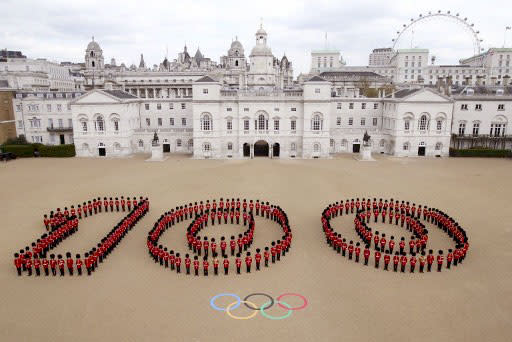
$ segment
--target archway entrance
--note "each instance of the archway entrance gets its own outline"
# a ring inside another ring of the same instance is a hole
[[[246,157],[250,157],[250,145],[248,143],[244,143],[243,146],[243,156]]]
[[[273,146],[273,157],[279,157],[280,153],[280,144],[278,143],[274,143]]]
[[[419,146],[418,149],[418,156],[425,156],[426,148],[425,146]]]
[[[170,145],[169,143],[165,143],[161,146],[163,146],[163,152],[165,153],[169,153],[170,151]]]
[[[358,143],[354,143],[353,146],[353,153],[359,153],[360,151],[360,144]]]
[[[269,155],[269,145],[266,141],[262,140],[258,141],[254,144],[254,156],[257,157],[268,157]]]
[[[99,156],[106,156],[106,151],[105,147],[99,147],[98,150]]]

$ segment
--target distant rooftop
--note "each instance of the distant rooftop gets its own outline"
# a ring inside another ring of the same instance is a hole
[[[366,71],[329,71],[320,73],[321,78],[322,77],[328,78],[335,77],[367,77],[384,78],[384,76],[382,76],[374,72]]]
[[[21,51],[12,51],[4,49],[5,50],[0,50],[0,58],[25,58],[27,57],[23,55]]]
[[[103,90],[104,92],[116,97],[120,99],[133,99],[137,98],[137,97],[124,91],[120,90]]]
[[[428,49],[414,48],[410,49],[398,49],[397,52],[402,53],[428,53],[429,51]]]
[[[340,51],[336,49],[321,49],[319,50],[312,50],[311,53],[314,54],[325,54],[332,53],[332,54],[336,53],[340,53]]]

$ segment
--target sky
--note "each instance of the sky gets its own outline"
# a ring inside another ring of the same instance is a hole
[[[379,0],[336,1],[274,0],[247,1],[213,0],[147,0],[143,1],[123,0],[0,0],[0,49],[21,50],[28,58],[45,58],[55,61],[83,62],[86,47],[93,35],[102,48],[106,63],[116,57],[117,64],[138,65],[142,52],[147,65],[160,64],[167,53],[170,60],[175,59],[185,44],[193,55],[198,47],[204,55],[218,62],[226,53],[236,36],[243,45],[247,58],[255,42],[255,33],[261,22],[268,35],[268,43],[276,57],[281,58],[284,54],[292,61],[295,75],[310,70],[310,50],[329,48],[339,50],[347,65],[367,65],[369,52],[374,48],[391,47],[398,31],[413,18],[440,10],[444,13],[459,14],[479,32],[482,48],[503,47],[506,31],[507,47],[512,47],[512,30],[505,31],[505,26],[512,26],[511,5],[509,1],[437,0],[424,1],[402,0],[385,1]],[[455,20],[440,17],[421,20],[403,33],[397,44],[398,48],[429,48],[431,55],[436,55],[436,64],[457,64],[458,60],[473,55],[474,38],[466,27]]]

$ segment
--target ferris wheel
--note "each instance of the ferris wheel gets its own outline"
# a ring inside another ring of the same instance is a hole
[[[480,54],[483,50],[481,46],[482,41],[484,40],[479,37],[480,31],[476,30],[473,23],[469,23],[466,17],[462,18],[458,13],[452,15],[450,11],[444,12],[440,10],[436,12],[428,12],[428,14],[421,14],[416,18],[411,18],[408,24],[403,24],[400,30],[396,31],[396,36],[392,40],[394,50],[404,33],[413,28],[419,23],[430,21],[432,20],[445,19],[457,24],[463,28],[467,32],[469,37],[471,38],[474,52],[474,55]]]

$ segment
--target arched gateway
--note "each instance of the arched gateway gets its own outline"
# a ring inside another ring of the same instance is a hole
[[[269,155],[269,145],[266,141],[262,140],[258,140],[254,145],[254,157],[268,157]]]

